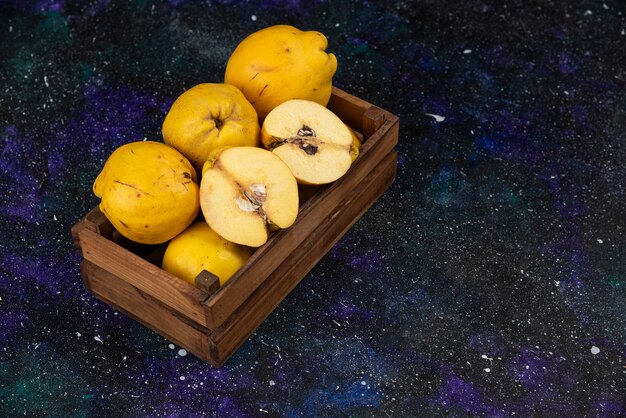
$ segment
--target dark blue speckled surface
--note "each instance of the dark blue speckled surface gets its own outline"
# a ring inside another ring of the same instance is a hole
[[[418,1],[414,2],[230,1],[9,1],[0,2],[0,391],[0,416],[493,416],[624,416],[626,399],[626,261],[625,252],[626,122],[626,3],[618,1]],[[145,138],[160,139],[160,125],[175,96],[196,83],[221,80],[228,56],[239,40],[255,30],[279,22],[324,32],[340,62],[335,85],[401,116],[399,172],[396,183],[312,271],[223,368],[217,370],[170,346],[169,342],[90,297],[83,288],[68,229],[97,202],[90,188],[106,157],[120,144]]]

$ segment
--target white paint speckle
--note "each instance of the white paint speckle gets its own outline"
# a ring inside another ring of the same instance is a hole
[[[609,8],[606,3],[603,3],[603,8],[606,10],[610,9]]]
[[[586,10],[584,14],[584,16],[594,15],[592,14],[594,13],[590,10]]]
[[[601,239],[597,239],[597,241],[599,244],[603,244],[603,240]]]
[[[77,332],[75,333],[77,337],[81,337],[82,334],[79,332]]]
[[[56,215],[54,213],[53,218],[53,220],[56,221],[58,220]]]
[[[592,346],[590,350],[593,355],[597,355],[600,351],[600,349],[598,347],[594,346]]]
[[[168,344],[169,349],[174,349],[175,347],[175,345],[170,343],[169,346]]]
[[[11,25],[9,28],[9,32],[10,34],[13,30],[13,28]]]
[[[187,355],[187,351],[185,349],[181,349],[178,351],[178,355],[182,357],[186,356]]]
[[[567,91],[562,92],[566,95],[567,95],[571,94]]]
[[[44,76],[43,78],[45,86],[48,87],[49,87],[49,85],[48,81],[47,76]]]
[[[252,15],[251,18],[252,21],[257,21],[257,17],[256,15]]]
[[[622,36],[626,35],[626,28],[623,28],[621,32],[621,34]]]
[[[437,123],[442,122],[445,120],[445,117],[436,114],[426,113],[425,114],[425,115],[433,117]]]
[[[485,368],[484,371],[488,373],[491,371],[490,368]]]
[[[366,382],[364,381],[359,382],[361,383],[361,385],[365,386],[366,384]]]
[[[100,337],[101,336],[95,336],[94,339],[95,340],[103,344],[103,342]]]
[[[560,285],[560,281],[555,281],[555,286],[559,287],[558,286]]]
[[[181,376],[178,378],[182,381],[184,381],[186,379],[185,376]]]
[[[470,49],[465,49],[463,52],[463,54],[471,54],[472,52],[472,50]]]
[[[337,23],[336,22],[335,27],[340,27],[340,25],[341,24]]]
[[[269,383],[270,386],[274,386],[275,384],[274,380],[270,380]]]

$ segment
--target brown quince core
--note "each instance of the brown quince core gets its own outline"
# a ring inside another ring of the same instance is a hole
[[[314,155],[318,152],[319,144],[323,143],[318,139],[314,130],[307,125],[303,125],[297,132],[297,135],[284,139],[275,138],[276,140],[270,145],[270,149],[273,149],[281,145],[288,143],[297,145],[301,149],[308,155]]]

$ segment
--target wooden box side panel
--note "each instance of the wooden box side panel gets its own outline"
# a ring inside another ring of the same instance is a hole
[[[309,236],[268,278],[236,312],[220,327],[214,331],[209,340],[211,356],[216,364],[223,364],[234,352],[329,250],[383,193],[395,180],[397,154],[393,150],[365,180],[367,187],[354,189],[342,204],[322,223]]]
[[[205,327],[207,326],[205,310],[201,303],[207,297],[206,293],[154,265],[97,233],[89,229],[79,230],[79,239],[84,259],[109,272],[136,288],[160,301],[174,310]]]
[[[364,179],[392,150],[397,143],[398,133],[398,119],[392,115],[388,117],[378,109],[374,109],[375,114],[383,124],[362,147],[363,152],[344,176],[314,196],[303,205],[294,224],[289,228],[278,232],[263,246],[259,248],[242,268],[214,295],[204,302],[207,307],[207,326],[214,330],[222,324],[282,262],[284,255],[293,252],[332,212],[344,199],[346,195],[363,183]]]
[[[134,287],[125,281],[87,261],[83,261],[81,267],[86,287],[94,296],[173,342],[184,348],[191,353],[206,361],[212,362],[209,353],[208,341],[210,333],[208,329],[199,326],[189,319],[178,314],[153,297]]]

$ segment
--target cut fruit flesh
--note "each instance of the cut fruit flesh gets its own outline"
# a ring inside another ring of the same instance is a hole
[[[326,184],[336,180],[347,172],[352,162],[350,154],[345,148],[341,148],[328,144],[317,144],[318,152],[312,155],[307,154],[297,144],[285,144],[274,149],[273,153],[277,155],[282,160],[287,163],[296,179],[302,184]]]
[[[238,187],[234,187],[234,182],[228,174],[221,170],[211,169],[206,172],[202,180],[201,195],[201,205],[203,214],[210,227],[226,240],[237,243],[254,247],[262,245],[268,238],[267,234],[266,221],[253,210],[243,210],[240,205],[241,191]],[[240,238],[242,231],[246,231],[246,236],[250,238],[244,240]]]
[[[290,168],[299,183],[304,184],[324,184],[332,182],[342,176],[350,167],[352,160],[350,153],[353,140],[352,132],[336,115],[326,108],[316,103],[304,100],[289,100],[271,111],[263,123],[262,138],[264,145],[283,160]]]
[[[284,229],[294,223],[298,208],[298,193],[296,181],[288,167],[276,156],[270,152],[259,148],[249,147],[237,147],[224,150],[217,157],[212,167],[205,169],[200,190],[200,203],[206,221],[218,234],[230,241],[249,246],[258,247],[268,240],[268,223]]]

